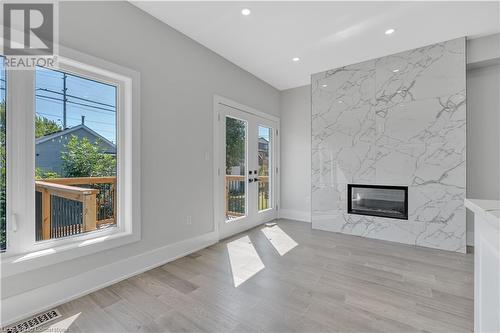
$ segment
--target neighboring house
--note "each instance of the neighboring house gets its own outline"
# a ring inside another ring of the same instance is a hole
[[[116,145],[85,125],[83,124],[71,128],[36,139],[36,167],[46,171],[54,171],[63,177],[63,161],[61,157],[66,145],[73,135],[78,137],[79,139],[86,138],[92,143],[99,141],[105,153],[109,154],[116,155]]]
[[[269,144],[268,140],[263,137],[259,137],[258,148],[259,152],[263,152],[267,153],[269,148]]]

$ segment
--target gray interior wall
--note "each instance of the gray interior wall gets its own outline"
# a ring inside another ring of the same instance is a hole
[[[471,198],[484,199],[500,199],[500,134],[499,130],[500,104],[500,65],[494,65],[468,70],[467,74],[468,114],[467,133],[468,131],[467,143],[470,148],[468,151],[467,170],[467,196]]]
[[[467,86],[468,102],[467,111],[468,115],[467,130],[467,155],[467,197],[481,199],[500,200],[500,65],[489,65],[482,67],[478,67],[467,71]],[[473,245],[473,213],[467,212],[467,223],[468,245]]]
[[[311,155],[310,144],[311,139],[310,116],[311,104],[310,85],[286,90],[281,92],[281,110],[282,114],[281,125],[281,210],[288,211],[292,213],[299,211],[305,216],[309,216],[310,208],[310,189]]]
[[[213,95],[218,94],[254,108],[278,116],[280,111],[279,91],[168,26],[126,2],[61,2],[59,7],[60,27],[60,43],[68,47],[138,71],[141,75],[141,117],[142,135],[141,150],[142,170],[141,185],[142,207],[142,240],[136,243],[29,272],[2,279],[2,299],[73,276],[116,261],[143,253],[150,250],[210,232],[213,227],[212,143],[213,131],[212,127]],[[187,215],[192,216],[192,224],[186,224]]]

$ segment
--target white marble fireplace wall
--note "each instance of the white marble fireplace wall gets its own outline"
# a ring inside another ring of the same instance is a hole
[[[312,224],[313,228],[460,252],[465,252],[466,236],[466,227],[464,202],[466,181],[465,159],[466,153],[466,72],[465,37],[312,75],[311,93],[312,97]],[[347,214],[347,183],[361,184],[400,185],[409,187],[409,220],[402,220]]]

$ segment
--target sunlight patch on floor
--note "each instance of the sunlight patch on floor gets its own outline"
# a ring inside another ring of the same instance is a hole
[[[249,237],[245,236],[226,244],[229,256],[234,286],[237,287],[265,268],[263,263]]]
[[[282,256],[297,246],[298,244],[276,224],[268,224],[261,229],[261,230],[269,241],[281,256]]]
[[[48,332],[46,333],[57,332],[70,332],[72,331],[71,326],[78,317],[80,316],[81,312],[69,317],[56,322],[45,328],[42,332]]]

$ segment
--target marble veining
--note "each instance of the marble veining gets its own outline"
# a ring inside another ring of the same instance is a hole
[[[461,252],[465,252],[465,209],[463,203],[465,196],[466,95],[465,68],[465,39],[461,38],[316,74],[312,78],[312,220],[314,228]],[[409,220],[400,220],[347,214],[347,183],[394,185],[409,186]]]

